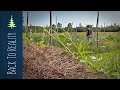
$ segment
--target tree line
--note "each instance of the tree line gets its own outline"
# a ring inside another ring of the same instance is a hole
[[[71,23],[67,23],[69,24],[65,27],[63,27],[61,23],[60,24],[58,21],[57,26],[54,24],[52,24],[52,29],[56,31],[57,32],[66,32],[64,31],[73,32],[85,32],[86,31],[86,27],[82,26],[81,22],[79,25],[80,26],[73,27],[73,24]],[[115,23],[113,25],[105,26],[106,27],[103,26],[99,27],[99,31],[104,32],[119,32],[120,30],[120,26]],[[30,25],[29,27],[28,25],[28,29],[33,33],[38,33],[43,32],[43,30],[44,28],[48,30],[50,29],[50,26],[46,25],[45,27],[39,26]],[[25,33],[26,27],[27,26],[23,26],[23,33]],[[96,27],[92,27],[93,31],[96,31]]]

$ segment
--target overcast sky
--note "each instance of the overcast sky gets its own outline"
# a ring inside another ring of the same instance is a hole
[[[57,21],[61,23],[62,23],[63,27],[67,26],[68,23],[71,22],[69,23],[73,22],[73,27],[75,27],[79,25],[80,22],[83,26],[86,26],[88,24],[92,24],[90,25],[96,26],[97,16],[97,11],[52,11],[52,24],[56,24],[56,16],[58,17]],[[50,25],[49,16],[49,11],[29,11],[29,26],[30,24],[34,25],[38,25],[43,26]],[[102,25],[104,26],[104,22],[105,24],[106,25],[110,25],[115,23],[120,24],[120,11],[100,11],[99,22],[99,26]],[[24,23],[23,25],[27,25],[26,24],[27,11],[23,11]]]

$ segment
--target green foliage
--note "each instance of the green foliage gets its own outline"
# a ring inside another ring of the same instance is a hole
[[[83,50],[85,49],[85,47],[90,43],[85,43],[85,45],[81,44],[83,43],[76,44],[72,39],[72,38],[68,32],[64,33],[58,35],[58,34],[53,35],[51,34],[46,30],[43,31],[45,32],[51,36],[59,42],[65,49],[76,57],[76,59],[81,60],[79,59],[83,59],[88,60],[85,58],[85,54],[86,55],[93,53],[94,52],[88,51]],[[56,33],[55,30],[54,32]]]
[[[77,32],[85,32],[85,28],[83,27],[77,27]]]
[[[24,25],[22,28],[22,31],[24,34],[26,29]]]
[[[63,31],[62,28],[62,24],[58,22],[57,26],[58,30],[58,32],[62,32]]]
[[[38,45],[39,46],[44,46],[44,41],[40,41],[35,43]]]
[[[72,27],[72,23],[68,23],[66,27],[65,25],[65,28],[63,28],[61,23],[58,22],[57,25],[58,29],[58,33],[59,31],[61,33],[65,31],[70,32],[77,32],[75,31],[80,32],[85,32],[86,31],[86,27],[82,26],[81,22],[79,25],[80,26],[74,27]],[[112,25],[104,27],[103,26],[99,27],[99,31],[102,32],[120,32],[120,26],[115,24],[113,25]],[[43,32],[43,30],[44,28],[48,30],[48,32],[50,28],[47,24],[45,27],[39,26],[31,25],[27,27],[33,31],[30,32],[34,33],[37,32],[35,33],[39,33]],[[56,30],[56,26],[54,23],[52,26],[53,31],[54,30]],[[95,30],[96,32],[96,27],[92,27],[94,25],[88,25],[91,26],[94,32]],[[25,33],[25,30],[26,26],[23,26],[23,33]]]
[[[54,30],[56,30],[56,25],[54,23],[52,26],[53,31]]]
[[[118,50],[116,51],[110,52],[105,54],[104,59],[107,61],[104,62],[102,66],[101,66],[103,71],[108,77],[116,79],[120,79],[120,51]]]
[[[25,36],[27,35],[23,34],[22,37],[23,41],[30,42],[29,38]]]
[[[24,40],[31,43],[31,42],[37,44],[35,45],[41,46],[48,45],[49,43],[49,37],[52,36],[53,38],[53,44],[54,46],[64,48],[69,52],[74,55],[78,62],[79,63],[80,63],[87,66],[90,69],[94,71],[96,71],[104,73],[109,78],[116,79],[120,79],[120,36],[117,32],[116,34],[112,33],[107,33],[107,34],[103,36],[104,35],[99,35],[99,45],[97,49],[96,43],[96,39],[94,36],[91,43],[88,42],[85,36],[85,33],[79,32],[81,33],[71,33],[67,32],[61,33],[57,33],[54,29],[53,31],[54,33],[52,34],[51,35],[47,29],[43,29],[43,32],[45,33],[32,33],[30,34],[31,38],[29,40],[23,33],[23,40]]]
[[[108,36],[104,39],[99,38],[99,42],[101,42],[98,48],[96,47],[96,43],[94,42],[93,41],[91,45],[89,42],[85,41],[85,42],[83,41],[78,43],[74,42],[74,37],[67,32],[65,33],[53,35],[52,36],[49,32],[45,31],[46,32],[60,43],[61,43],[62,46],[69,52],[75,56],[78,61],[79,62],[85,65],[91,69],[92,70],[99,71],[97,72],[102,72],[108,76],[110,78],[119,78],[120,76],[120,70],[119,72],[120,64],[119,66],[120,62],[120,58],[118,54],[118,52],[114,52],[116,53],[112,56],[113,55],[107,55],[108,57],[106,58],[106,53],[110,53],[112,49],[114,45],[111,41],[115,40],[115,37],[113,36]],[[108,43],[104,44],[103,42],[106,41],[110,43]],[[113,46],[109,46],[112,45],[113,45]],[[110,39],[110,42],[109,41]],[[112,61],[113,60],[115,61]]]
[[[113,40],[114,37],[111,35],[110,35],[106,37],[106,39],[111,40]]]

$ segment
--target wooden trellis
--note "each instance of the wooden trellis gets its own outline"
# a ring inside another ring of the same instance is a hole
[[[26,30],[26,37],[28,34],[28,18],[29,12],[27,12],[27,19],[26,28],[25,32]]]
[[[56,32],[58,32],[57,20],[57,15],[56,18]]]
[[[97,13],[97,21],[96,25],[97,31],[97,48],[98,46],[98,32],[99,20],[99,10]]]
[[[52,12],[50,10],[50,34],[52,34]],[[50,36],[50,45],[52,45],[52,36]]]

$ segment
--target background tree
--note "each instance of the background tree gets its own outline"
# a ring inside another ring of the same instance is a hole
[[[56,25],[54,24],[53,23],[52,28],[55,32],[56,30]]]
[[[50,27],[47,25],[46,24],[45,29],[49,31]]]
[[[22,32],[25,33],[26,28],[23,24],[22,28]]]
[[[78,27],[75,28],[77,28],[77,32],[84,32],[85,30],[85,26],[84,28],[80,22]]]
[[[63,31],[62,28],[62,24],[58,22],[57,26],[58,28],[58,32],[62,32]]]
[[[72,33],[72,23],[68,23],[67,28],[68,26],[68,31],[70,32],[71,31]]]

